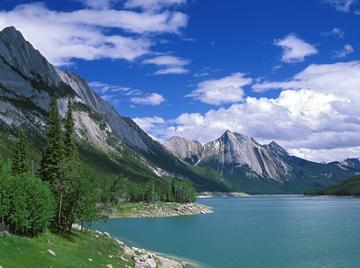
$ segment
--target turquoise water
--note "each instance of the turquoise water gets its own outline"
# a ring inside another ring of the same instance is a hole
[[[136,246],[192,260],[198,263],[200,267],[290,267],[304,267],[308,268],[317,267],[325,268],[337,267],[356,268],[360,267],[360,199],[354,198],[319,197],[287,196],[253,196],[240,198],[218,198],[202,199],[198,202],[214,207],[215,213],[207,215],[156,219],[112,219],[104,223],[97,223],[93,227],[100,230],[106,231]]]

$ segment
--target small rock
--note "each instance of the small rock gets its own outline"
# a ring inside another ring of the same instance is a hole
[[[156,268],[157,267],[157,263],[156,263],[155,259],[149,258],[151,259],[147,259],[145,263],[151,268]]]
[[[128,257],[133,257],[135,255],[135,251],[133,249],[126,246],[125,246],[123,250],[124,255]]]
[[[145,268],[146,267],[144,263],[138,262],[136,263],[135,264],[135,268]]]
[[[107,264],[106,267],[109,268],[113,268],[112,264]]]
[[[1,238],[6,237],[10,236],[10,234],[7,230],[2,230],[4,231],[0,231],[0,237],[3,237]]]
[[[127,262],[130,261],[122,256],[120,257],[123,261]]]
[[[50,249],[47,250],[50,255],[52,256],[56,256],[55,252]]]
[[[111,238],[110,234],[107,232],[103,232],[103,233],[106,237]]]
[[[137,251],[141,254],[145,254],[146,253],[144,249],[138,249]]]
[[[108,257],[112,259],[113,258],[115,257],[112,255],[108,255]]]
[[[141,262],[142,258],[141,257],[136,255],[136,256],[133,257],[134,261],[137,262]]]
[[[93,260],[91,258],[87,259],[91,262],[93,262]]]
[[[124,246],[124,243],[118,239],[114,238],[114,240],[118,245],[123,246]]]

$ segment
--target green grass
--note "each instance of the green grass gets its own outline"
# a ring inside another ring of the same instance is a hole
[[[13,236],[4,238],[0,238],[0,265],[11,268],[46,267],[106,267],[107,264],[111,264],[114,267],[126,267],[126,265],[133,267],[134,264],[132,260],[125,261],[120,258],[121,254],[119,247],[114,240],[103,236],[96,237],[94,233],[86,232],[75,232],[66,237],[63,237],[47,232],[35,238],[28,238]],[[48,253],[48,248],[55,252],[56,256],[53,256]]]

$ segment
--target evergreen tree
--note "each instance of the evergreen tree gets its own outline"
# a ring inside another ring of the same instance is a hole
[[[20,134],[15,146],[15,150],[14,154],[12,158],[12,173],[13,175],[17,175],[22,174],[28,171],[27,162],[27,142],[25,133],[24,129],[21,129],[19,133]]]
[[[55,181],[60,180],[59,165],[63,159],[64,150],[63,149],[63,141],[61,128],[60,117],[57,105],[57,100],[54,98],[52,98],[51,102],[47,128],[46,131],[46,137],[47,139],[40,166],[40,176],[44,181],[48,181],[52,185]]]
[[[73,110],[71,101],[69,100],[68,102],[66,119],[65,124],[64,144],[65,157],[71,159],[72,159],[77,156],[76,155],[76,148],[73,137],[74,137],[74,121],[72,112]]]

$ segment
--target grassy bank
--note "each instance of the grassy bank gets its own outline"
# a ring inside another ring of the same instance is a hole
[[[127,265],[134,268],[134,263],[132,259],[125,261],[125,257],[121,255],[118,244],[114,240],[104,236],[100,236],[89,232],[74,232],[64,237],[47,232],[35,238],[27,238],[15,236],[9,236],[4,238],[0,238],[0,265],[5,268],[12,267],[21,268],[36,267],[40,268],[45,267],[75,267],[127,267]],[[53,256],[48,250],[52,251],[57,255]]]

